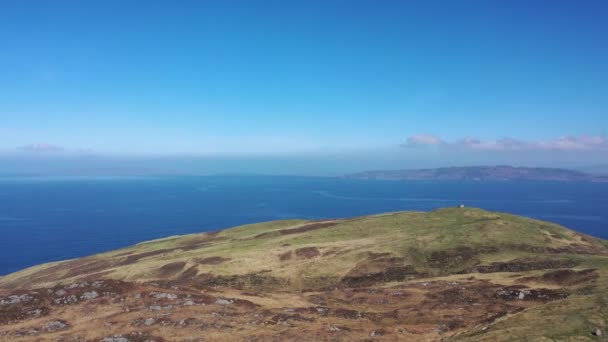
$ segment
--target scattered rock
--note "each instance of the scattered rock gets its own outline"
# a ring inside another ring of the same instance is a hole
[[[0,305],[11,305],[24,303],[28,303],[34,300],[33,296],[26,294],[22,294],[24,295],[14,295],[10,296],[7,298],[0,299]]]
[[[123,335],[116,335],[104,338],[100,342],[163,342],[167,341],[164,338],[156,336],[152,336],[144,332],[133,332]]]
[[[314,321],[313,319],[304,317],[299,314],[287,314],[281,313],[272,317],[268,323],[273,324],[280,324],[289,323],[295,321],[301,321],[310,322]]]
[[[171,293],[159,293],[153,292],[149,294],[156,299],[163,299],[174,300],[178,298],[179,297],[175,294]]]
[[[40,316],[49,310],[41,309],[36,309],[31,311],[30,312],[29,310],[28,315],[33,316]]]
[[[362,318],[362,314],[358,311],[357,310],[343,309],[337,309],[332,311],[334,316],[343,318],[348,319],[358,319]]]
[[[199,322],[197,319],[193,318],[189,318],[185,319],[182,319],[177,322],[177,325],[182,327],[189,326],[196,324]]]
[[[49,332],[51,332],[68,328],[68,326],[67,322],[60,320],[55,320],[57,321],[52,321],[46,324],[42,327],[42,330]]]
[[[217,299],[215,302],[215,304],[222,305],[229,305],[233,303],[232,301],[224,299]]]
[[[97,292],[98,291],[89,291],[91,292],[86,292],[81,295],[80,298],[83,300],[88,300],[96,298],[99,296]]]
[[[103,342],[130,342],[130,340],[124,337],[107,337],[100,341]]]
[[[329,309],[325,307],[316,307],[315,310],[318,314],[323,316],[328,314]]]
[[[174,306],[172,305],[161,306],[159,305],[153,305],[148,307],[148,310],[151,311],[169,310],[174,308]]]
[[[558,290],[546,289],[529,289],[521,290],[521,288],[512,287],[508,287],[503,289],[499,290],[495,293],[495,297],[505,300],[515,300],[538,301],[550,301],[567,298],[568,294],[564,292]]]
[[[70,296],[58,298],[54,299],[53,302],[58,305],[70,304],[74,304],[78,302],[78,298],[74,295],[70,295]]]
[[[592,333],[592,335],[600,337],[598,336],[602,336],[602,331],[598,328],[596,328]]]
[[[16,331],[15,334],[16,337],[33,336],[37,335],[41,332],[37,329],[23,329]]]

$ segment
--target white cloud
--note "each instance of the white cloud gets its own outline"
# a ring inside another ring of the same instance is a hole
[[[35,144],[30,144],[20,147],[19,149],[24,151],[35,152],[53,152],[64,151],[64,148],[54,145],[46,143],[33,143]]]
[[[438,137],[433,135],[427,134],[419,134],[417,135],[411,136],[407,138],[407,142],[403,145],[407,147],[418,146],[433,146],[442,145],[446,143]]]
[[[443,148],[485,151],[533,151],[537,150],[554,151],[608,151],[608,138],[604,136],[567,136],[546,140],[522,140],[511,138],[504,138],[496,140],[482,140],[472,137],[465,138],[452,142],[448,142],[436,136],[425,134],[410,136],[403,146],[410,147],[439,146]]]

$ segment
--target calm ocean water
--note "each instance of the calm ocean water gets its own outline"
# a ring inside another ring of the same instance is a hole
[[[463,204],[491,210],[504,211],[559,223],[576,230],[599,237],[608,238],[608,183],[526,182],[407,182],[349,180],[330,178],[257,176],[215,176],[201,177],[42,179],[0,179],[0,274],[5,274],[39,263],[79,257],[130,245],[146,240],[174,235],[215,230],[242,224],[271,220],[293,218],[317,219],[356,216],[398,210],[431,210],[435,208]]]

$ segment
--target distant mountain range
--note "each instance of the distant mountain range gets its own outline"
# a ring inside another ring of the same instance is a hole
[[[572,181],[608,182],[608,175],[603,175],[591,174],[574,170],[555,168],[537,168],[505,166],[481,166],[459,167],[450,167],[426,169],[389,170],[367,171],[345,175],[344,178],[357,179],[400,180],[464,180],[487,181],[506,181],[529,180]]]

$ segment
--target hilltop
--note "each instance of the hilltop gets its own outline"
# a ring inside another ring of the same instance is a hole
[[[235,340],[311,341],[328,340],[417,340],[497,341],[520,339],[596,340],[608,334],[608,242],[581,234],[555,224],[473,208],[448,208],[427,212],[397,212],[361,217],[318,221],[290,220],[247,225],[216,232],[170,237],[84,258],[37,266],[0,278],[0,336],[19,341],[158,341]]]
[[[550,180],[551,181],[581,181],[608,182],[608,176],[595,174],[591,174],[573,170],[556,168],[540,168],[518,167],[500,165],[502,166],[483,166],[451,167],[428,169],[392,170],[387,170],[367,171],[346,175],[345,178],[360,179],[401,180],[465,180],[488,181],[507,181],[511,180],[528,181]]]

